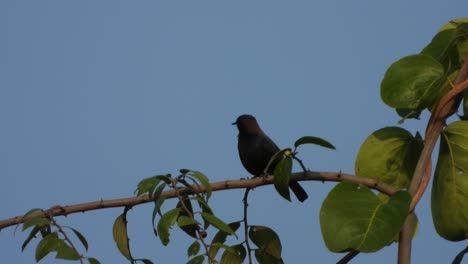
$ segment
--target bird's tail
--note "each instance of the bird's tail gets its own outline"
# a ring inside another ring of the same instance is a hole
[[[306,192],[299,183],[295,181],[291,181],[290,183],[289,181],[289,186],[299,201],[301,202],[305,201],[308,197],[308,195]]]

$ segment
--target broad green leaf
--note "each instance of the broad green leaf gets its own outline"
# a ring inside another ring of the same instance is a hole
[[[301,145],[306,144],[313,144],[328,148],[332,149],[336,149],[332,144],[327,141],[323,139],[318,137],[308,136],[304,136],[297,140],[294,144],[295,148],[296,148]]]
[[[132,261],[133,259],[130,252],[128,235],[127,231],[126,212],[126,211],[117,217],[114,223],[113,228],[113,237],[119,250],[123,256],[127,258],[128,260]]]
[[[402,120],[399,120],[398,123],[401,124],[407,119],[419,119],[421,112],[420,110],[418,111],[413,110],[404,108],[396,108],[396,111],[399,116],[402,117]]]
[[[271,166],[276,163],[276,164],[283,159],[286,154],[289,154],[286,156],[290,156],[291,151],[292,152],[290,148],[286,148],[274,154],[270,159],[264,171],[264,174],[267,175],[271,172],[273,168]]]
[[[226,250],[224,252],[219,263],[222,264],[242,264],[244,259],[246,255],[246,250],[243,245],[239,244],[234,246],[230,247]]]
[[[197,256],[188,261],[187,264],[203,264],[205,258],[204,255],[200,255],[198,256]]]
[[[280,195],[284,198],[289,201],[291,201],[289,187],[289,183],[290,177],[292,170],[292,160],[291,156],[286,156],[285,158],[280,161],[279,162],[276,166],[274,170],[274,184],[275,188]]]
[[[194,177],[195,178],[200,182],[202,183],[202,184],[205,188],[207,196],[207,201],[210,197],[212,192],[212,187],[207,177],[202,173],[198,171],[191,171],[190,176]]]
[[[387,203],[382,203],[370,189],[364,186],[349,182],[343,182],[336,185],[329,193],[322,205],[320,213],[320,222],[323,238],[328,249],[333,252],[343,252],[352,250],[356,250],[367,253],[377,251],[389,244],[399,232],[409,212],[409,207],[411,200],[410,195],[405,191],[399,191],[392,196]]]
[[[441,135],[439,155],[434,175],[431,200],[432,214],[433,219],[436,230],[441,237],[451,241],[460,241],[468,238],[468,121],[458,121],[447,126]]]
[[[384,103],[394,108],[404,108],[416,110],[420,110],[426,108],[432,100],[432,95],[438,92],[440,88],[442,79],[444,75],[444,68],[439,62],[430,56],[426,55],[411,55],[401,59],[391,65],[385,74],[381,84],[381,97]]]
[[[36,248],[35,256],[36,262],[38,262],[47,255],[51,252],[55,251],[59,244],[61,240],[58,237],[57,233],[54,232],[44,237],[38,244]]]
[[[86,239],[79,231],[75,229],[70,227],[70,228],[75,234],[78,238],[86,250],[88,250],[88,243]]]
[[[355,162],[355,174],[358,176],[372,178],[389,184],[399,189],[407,187],[411,179],[423,146],[422,139],[418,133],[414,138],[407,130],[397,127],[388,127],[377,130],[373,133],[365,140],[360,149]]]
[[[198,253],[200,249],[200,244],[196,239],[189,247],[187,251],[187,253],[189,257],[198,254]]]
[[[460,67],[458,50],[456,44],[456,40],[455,36],[456,34],[456,29],[450,29],[439,32],[426,47],[422,50],[420,54],[428,55],[432,57],[438,61],[447,69],[449,73]]]
[[[214,215],[208,213],[203,212],[199,213],[201,214],[203,218],[215,227],[229,234],[233,234],[237,237],[231,227],[225,223],[220,219]]]
[[[284,263],[282,259],[278,259],[264,251],[258,249],[253,251],[255,251],[255,256],[259,264],[282,264]]]
[[[158,223],[157,228],[157,232],[158,230],[159,237],[163,245],[166,246],[169,242],[169,230],[176,221],[178,216],[179,216],[181,209],[179,208],[174,208],[163,215]]]
[[[258,251],[266,253],[271,256],[277,260],[281,260],[282,246],[279,238],[277,234],[271,229],[265,226],[250,226],[249,231],[249,237],[252,242],[258,247]]]
[[[219,230],[215,235],[210,245],[209,251],[209,255],[213,257],[213,258],[216,257],[217,254],[219,250],[219,246],[216,245],[219,244],[223,244],[226,240],[227,236],[230,235],[230,234],[221,230]],[[240,222],[235,222],[228,224],[231,229],[235,232],[240,226]]]

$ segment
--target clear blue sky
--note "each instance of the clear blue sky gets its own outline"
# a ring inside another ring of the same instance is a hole
[[[379,85],[385,71],[390,64],[401,57],[419,52],[431,39],[442,25],[452,19],[467,16],[468,1],[116,1],[4,1],[0,2],[0,158],[2,219],[22,214],[30,209],[131,196],[139,180],[156,174],[175,173],[182,167],[203,171],[213,182],[249,176],[238,161],[236,145],[237,130],[231,124],[239,114],[249,113],[256,115],[262,127],[282,147],[291,146],[296,139],[305,135],[320,136],[332,142],[339,150],[333,151],[306,146],[299,154],[312,170],[353,172],[355,157],[361,143],[373,131],[382,127],[396,125],[399,117],[380,100]],[[251,195],[250,223],[267,225],[277,231],[283,242],[283,256],[286,263],[335,263],[342,255],[328,252],[321,237],[318,215],[322,201],[334,183],[308,182],[303,184],[311,197],[304,204],[282,200],[270,186],[256,189]],[[129,228],[134,256],[153,259],[157,263],[185,263],[186,248],[192,242],[176,230],[169,247],[163,247],[153,235],[151,225],[151,205],[134,208],[129,214]],[[123,209],[109,209],[57,218],[59,223],[76,227],[89,239],[90,249],[85,255],[97,257],[103,263],[126,263],[114,244],[111,232],[113,222]],[[428,190],[417,210],[420,220],[419,232],[413,243],[413,263],[448,263],[467,243],[450,243],[437,236],[432,224]],[[0,257],[4,263],[33,263],[35,242],[21,254],[21,243],[27,235],[10,227],[0,233]],[[227,222],[241,220],[242,191],[214,193],[212,200],[214,211]],[[362,254],[352,263],[395,263],[397,250],[394,244],[375,254]],[[424,130],[427,114],[421,122],[409,121],[403,125],[413,133]],[[42,263],[56,263],[49,256]]]

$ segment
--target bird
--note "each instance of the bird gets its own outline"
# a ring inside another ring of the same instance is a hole
[[[238,138],[238,151],[241,162],[244,168],[255,177],[263,175],[264,171],[273,155],[280,151],[278,147],[263,131],[260,127],[255,117],[251,115],[245,114],[244,115],[240,115],[232,125],[236,125],[239,131]],[[308,198],[307,194],[300,184],[296,181],[290,181],[289,186],[299,201],[302,202]],[[278,157],[271,164],[267,172],[268,174],[272,174],[275,167],[282,158],[283,157]]]

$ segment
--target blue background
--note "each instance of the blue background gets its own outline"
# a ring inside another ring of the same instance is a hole
[[[181,167],[203,171],[212,181],[249,177],[237,158],[237,130],[231,124],[239,114],[254,113],[262,127],[281,148],[291,146],[296,139],[305,135],[321,136],[337,146],[337,151],[308,146],[302,148],[300,155],[310,169],[321,171],[341,171],[353,173],[355,157],[361,144],[370,133],[382,127],[395,125],[400,118],[380,100],[379,85],[388,66],[401,57],[419,52],[431,39],[440,27],[452,19],[467,16],[467,1],[160,1],[4,1],[0,2],[0,176],[1,219],[23,214],[30,209],[132,196],[137,183],[142,179],[156,174],[177,173]],[[321,236],[318,215],[322,201],[335,183],[303,182],[311,198],[304,203],[289,203],[278,196],[271,186],[256,189],[250,196],[250,223],[268,225],[281,236],[285,263],[336,263],[343,255],[327,252]],[[164,248],[153,234],[151,224],[152,205],[141,205],[129,213],[129,230],[133,256],[153,259],[157,263],[186,263],[186,249],[192,241],[175,228],[170,245]],[[90,249],[85,255],[98,258],[103,263],[126,263],[112,239],[112,223],[123,209],[107,209],[57,218],[59,223],[77,228],[88,238]],[[419,232],[413,243],[413,263],[448,263],[467,244],[446,242],[435,233],[431,218],[428,189],[417,210],[420,220]],[[22,254],[21,245],[27,234],[8,227],[0,233],[0,259],[5,263],[34,263],[34,241]],[[215,213],[227,222],[241,220],[243,191],[216,192],[211,201]],[[360,254],[353,263],[396,263],[397,246],[392,245],[374,254]],[[420,121],[408,121],[402,126],[414,133],[425,129],[426,113]],[[42,263],[56,263],[50,255]]]

